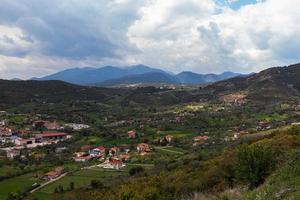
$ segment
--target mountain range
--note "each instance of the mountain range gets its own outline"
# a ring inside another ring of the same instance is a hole
[[[197,84],[210,83],[242,75],[238,73],[229,72],[225,72],[221,74],[199,74],[191,72],[182,72],[178,74],[174,74],[158,69],[150,67],[143,65],[133,65],[135,66],[121,67],[108,66],[100,68],[93,68],[89,67],[83,68],[74,68],[61,71],[54,74],[49,75],[39,78],[32,78],[32,80],[58,80],[80,85],[91,86],[111,86],[125,84],[138,84],[149,83],[156,84],[154,83],[177,84]]]
[[[199,99],[214,98],[219,98],[231,96],[235,99],[241,98],[245,99],[265,102],[269,101],[288,100],[300,96],[300,64],[296,64],[290,66],[270,68],[259,73],[246,76],[240,76],[202,86],[198,88],[193,87],[193,90],[163,90],[153,87],[130,89],[105,88],[86,86],[81,86],[59,81],[36,81],[32,80],[26,81],[16,81],[0,80],[0,106],[9,104],[18,105],[22,103],[39,102],[52,102],[52,103],[64,101],[83,101],[112,102],[125,103],[132,102],[150,105],[181,103],[199,101]],[[142,75],[150,81],[152,76]],[[153,76],[157,76],[154,72]],[[140,81],[137,77],[136,80]]]

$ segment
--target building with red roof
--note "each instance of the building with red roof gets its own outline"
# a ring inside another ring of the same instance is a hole
[[[44,132],[40,133],[42,134],[37,134],[35,135],[37,140],[42,141],[57,140],[65,140],[67,138],[67,134],[63,132],[50,132],[46,131]]]
[[[205,141],[209,139],[209,136],[196,136],[192,139],[196,142],[199,141]]]
[[[148,144],[144,143],[141,143],[137,145],[137,151],[140,153],[146,153],[151,151],[150,146]]]
[[[109,162],[109,163],[113,169],[119,170],[119,169],[123,167],[123,162],[120,160],[114,160],[114,159]]]
[[[128,133],[128,138],[136,138],[136,131],[130,130],[132,131],[128,131],[128,132],[127,135]]]

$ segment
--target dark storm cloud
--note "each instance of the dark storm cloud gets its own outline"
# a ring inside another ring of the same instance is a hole
[[[5,25],[14,26],[21,28],[24,34],[38,45],[36,48],[41,54],[52,56],[66,57],[76,59],[80,59],[88,57],[114,57],[119,56],[115,50],[123,49],[129,48],[124,40],[127,40],[117,30],[127,25],[131,20],[130,10],[126,9],[122,10],[118,9],[117,15],[107,16],[108,12],[114,12],[114,10],[108,7],[109,5],[103,1],[61,1],[55,0],[51,1],[39,0],[18,0],[14,1],[8,0],[2,0],[0,8],[0,23]],[[117,40],[122,38],[123,40]]]

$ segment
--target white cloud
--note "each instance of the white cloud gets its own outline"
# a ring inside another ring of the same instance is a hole
[[[223,8],[222,12],[216,12],[219,8],[209,1],[198,6],[199,14],[192,14],[188,12],[179,14],[175,8],[176,3],[167,3],[160,1],[151,1],[152,3],[145,8],[141,8],[141,18],[132,25],[129,30],[129,35],[130,41],[136,44],[144,52],[137,56],[141,62],[148,63],[154,65],[170,66],[169,70],[180,71],[189,69],[200,72],[220,72],[226,70],[230,70],[246,72],[262,70],[265,67],[270,67],[275,65],[292,63],[300,59],[299,53],[300,48],[299,44],[300,40],[296,36],[300,34],[300,30],[297,21],[300,17],[297,11],[300,3],[290,0],[285,1],[270,0],[253,5],[247,5],[238,10],[233,10],[227,7]],[[191,4],[195,1],[185,1],[186,4]]]
[[[300,14],[298,10],[300,2],[292,0],[279,1],[275,0],[257,1],[257,4],[245,5],[235,11],[228,6],[216,4],[214,0],[110,0],[90,0],[82,1],[66,0],[62,3],[58,0],[41,2],[34,0],[21,1],[2,0],[0,10],[0,78],[20,77],[25,78],[42,75],[70,67],[79,66],[101,66],[107,64],[125,65],[141,63],[154,66],[160,66],[170,71],[177,72],[185,70],[192,70],[198,72],[220,72],[228,70],[244,72],[258,71],[264,68],[284,64],[294,63],[300,60],[300,38],[300,25],[298,21]]]

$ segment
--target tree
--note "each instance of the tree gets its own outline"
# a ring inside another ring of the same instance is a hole
[[[64,191],[64,189],[62,185],[59,185],[58,187],[58,191],[59,193],[63,193]]]
[[[137,166],[132,168],[129,170],[130,177],[131,176],[133,176],[142,172],[144,172],[144,168],[141,166]]]
[[[100,181],[96,180],[91,180],[91,183],[90,184],[93,189],[97,189],[105,187],[104,186]]]
[[[69,188],[71,189],[69,190],[74,190],[75,186],[74,182],[70,182]]]
[[[239,149],[237,155],[238,159],[238,163],[236,169],[237,174],[237,178],[241,181],[249,185],[250,188],[256,187],[262,183],[263,183],[265,179],[270,173],[272,169],[272,150],[269,148],[264,147],[256,145],[254,146],[244,146]]]

